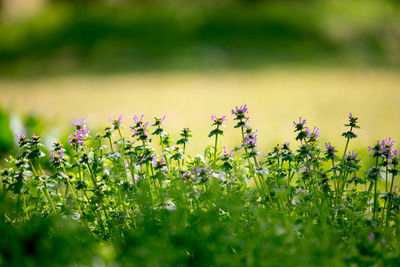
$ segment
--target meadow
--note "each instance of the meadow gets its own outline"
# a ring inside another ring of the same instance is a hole
[[[400,266],[400,212],[398,143],[400,139],[399,15],[400,5],[395,0],[311,0],[299,1],[263,0],[163,1],[53,0],[37,1],[37,6],[23,12],[24,1],[0,1],[0,266],[354,266]]]
[[[209,122],[209,139],[214,145],[205,146],[204,154],[190,155],[186,149],[191,144],[192,130],[183,127],[177,140],[172,140],[165,128],[165,116],[146,121],[143,115],[135,115],[132,121],[125,122],[122,115],[111,118],[108,125],[101,133],[92,134],[84,119],[73,121],[73,128],[66,143],[54,142],[50,154],[44,153],[39,135],[26,136],[22,133],[16,136],[20,154],[7,158],[7,166],[1,170],[1,219],[0,264],[6,266],[63,266],[68,265],[91,266],[280,266],[284,265],[309,266],[327,265],[332,266],[398,266],[400,258],[398,231],[400,201],[395,184],[399,169],[399,158],[394,141],[389,138],[372,143],[368,150],[368,159],[363,159],[351,148],[360,131],[358,116],[349,113],[342,136],[346,144],[343,149],[339,149],[329,142],[321,145],[319,128],[310,126],[310,121],[301,117],[290,123],[296,141],[292,144],[287,142],[279,144],[266,153],[258,152],[258,131],[250,126],[247,105],[233,108],[229,116],[212,116]],[[229,130],[239,136],[240,142],[231,150],[222,145],[221,138]],[[234,127],[224,128],[227,119],[235,121]],[[130,135],[122,135],[121,127],[130,127]],[[360,172],[361,164],[367,165],[367,172]]]

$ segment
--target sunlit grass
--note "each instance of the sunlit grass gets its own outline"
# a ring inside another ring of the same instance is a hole
[[[338,145],[343,145],[344,140],[340,135],[343,130],[343,124],[349,112],[355,113],[360,119],[361,130],[356,145],[365,146],[378,139],[390,136],[396,140],[400,140],[400,123],[398,119],[400,112],[399,100],[400,94],[400,76],[396,70],[308,69],[270,69],[253,72],[179,73],[130,74],[109,76],[78,76],[24,81],[10,80],[0,80],[1,105],[7,109],[23,114],[33,111],[37,112],[47,120],[62,128],[71,126],[68,122],[75,118],[87,118],[91,128],[102,127],[109,123],[104,118],[120,114],[124,115],[124,126],[130,126],[134,114],[145,114],[145,120],[152,120],[154,116],[167,115],[167,130],[175,138],[183,127],[192,128],[194,146],[188,150],[197,153],[208,141],[207,134],[209,130],[211,115],[228,115],[227,127],[233,127],[230,111],[233,106],[245,104],[249,105],[250,119],[249,124],[259,130],[260,149],[281,142],[293,140],[292,121],[300,116],[307,118],[311,126],[315,125],[320,127],[322,139],[328,137]],[[240,143],[239,132],[227,131],[221,142],[230,146]]]

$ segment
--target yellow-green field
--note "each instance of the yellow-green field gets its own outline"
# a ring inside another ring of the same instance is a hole
[[[259,141],[261,148],[280,142],[293,140],[292,121],[300,116],[308,119],[309,126],[319,126],[323,142],[328,137],[342,146],[343,141],[340,135],[344,129],[343,125],[349,112],[353,112],[360,118],[359,145],[365,145],[388,136],[400,141],[400,107],[399,103],[400,91],[400,75],[396,70],[314,69],[272,69],[252,72],[179,73],[128,74],[109,76],[81,76],[19,81],[15,80],[0,80],[1,106],[18,114],[34,111],[44,116],[46,122],[63,127],[68,127],[73,118],[86,118],[92,128],[108,124],[108,116],[123,114],[130,123],[134,114],[145,114],[145,118],[150,120],[155,116],[167,115],[167,131],[176,136],[182,127],[190,127],[193,131],[193,143],[192,152],[198,151],[212,141],[207,139],[211,115],[227,115],[231,120],[230,111],[235,105],[248,104],[251,118],[249,124],[259,130]],[[229,119],[223,143],[229,146],[239,142],[239,131],[230,127],[234,124]]]

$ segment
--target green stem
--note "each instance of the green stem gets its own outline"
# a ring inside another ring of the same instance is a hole
[[[213,168],[214,172],[216,171],[216,160],[217,152],[218,136],[218,131],[219,127],[218,125],[216,131],[217,129],[217,131],[215,139],[214,152]]]
[[[111,137],[108,137],[110,145],[111,152],[114,152],[112,142]]]
[[[44,190],[43,188],[44,193],[50,204],[52,210],[55,214],[59,214],[58,213],[54,205],[54,202],[53,202],[51,197],[47,188],[47,185],[45,181],[44,183]]]
[[[392,175],[392,179],[391,182],[389,196],[388,194],[389,200],[387,209],[386,222],[386,226],[388,226],[388,224],[390,216],[391,206],[392,192],[394,181],[395,175]]]

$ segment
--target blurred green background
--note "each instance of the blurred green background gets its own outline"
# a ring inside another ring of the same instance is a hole
[[[0,31],[0,104],[3,110],[0,120],[2,136],[1,151],[9,151],[13,145],[4,137],[21,130],[41,132],[50,141],[62,136],[64,130],[70,128],[72,119],[86,117],[91,128],[100,128],[108,123],[108,117],[123,113],[128,127],[134,114],[145,114],[146,118],[167,114],[167,130],[175,137],[183,127],[193,128],[194,138],[193,152],[201,152],[208,140],[209,122],[211,115],[228,115],[235,105],[249,104],[252,127],[259,129],[260,144],[262,151],[278,142],[293,141],[291,122],[300,116],[308,118],[311,126],[320,126],[323,140],[329,139],[343,146],[341,134],[348,113],[353,112],[359,116],[362,128],[358,145],[365,146],[374,141],[389,136],[399,139],[400,55],[400,2],[395,0],[204,0],[200,1],[176,0],[143,1],[121,0],[1,0]],[[238,143],[240,137],[236,131],[228,128],[223,142],[229,146]]]

